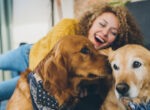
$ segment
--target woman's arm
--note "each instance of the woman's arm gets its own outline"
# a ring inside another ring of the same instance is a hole
[[[52,30],[44,37],[36,43],[35,43],[31,49],[29,57],[29,68],[32,70],[36,67],[39,62],[43,59],[54,46],[58,40],[60,40],[62,37],[70,35],[76,35],[79,30],[79,25],[77,20],[73,19],[64,19],[62,20],[52,28]]]

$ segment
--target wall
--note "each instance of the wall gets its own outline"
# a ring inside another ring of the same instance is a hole
[[[12,31],[13,33],[12,37],[13,43],[13,48],[19,47],[18,46],[20,42],[34,43],[39,39],[45,35],[51,27],[50,6],[50,1],[48,0],[14,0],[13,7],[13,27]]]
[[[144,0],[142,1],[130,3],[127,4],[128,9],[131,11],[142,32],[144,37],[144,43],[146,46],[146,47],[150,49],[150,30],[149,32],[150,26],[150,0]]]
[[[34,43],[47,34],[47,33],[51,28],[51,0],[14,0],[13,20],[13,33],[12,37],[13,43],[13,48],[19,47],[18,46],[20,42]],[[73,16],[73,0],[61,0],[62,2],[63,18],[72,18]],[[55,24],[60,20],[58,17],[57,7],[56,4],[56,0],[54,0],[54,6]]]

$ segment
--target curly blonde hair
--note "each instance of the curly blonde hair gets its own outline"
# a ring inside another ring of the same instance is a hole
[[[105,2],[102,2],[94,4],[86,10],[79,20],[79,25],[80,31],[79,33],[85,36],[88,36],[89,29],[90,29],[95,19],[102,14],[106,12],[110,12],[114,14],[119,20],[119,30],[118,35],[116,39],[111,46],[113,50],[114,50],[126,44],[130,44],[133,43],[143,45],[143,37],[140,30],[135,21],[133,17],[126,7],[122,5],[118,6],[113,6],[108,3]]]

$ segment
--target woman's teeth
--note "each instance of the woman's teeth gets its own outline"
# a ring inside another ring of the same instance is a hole
[[[102,43],[104,43],[104,40],[99,38],[100,37],[95,36],[96,41]]]

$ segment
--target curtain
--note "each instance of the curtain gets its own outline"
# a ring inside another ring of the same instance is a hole
[[[13,0],[0,0],[0,54],[5,52],[11,49],[12,44],[11,39],[11,35],[12,19],[12,14],[13,4]],[[1,77],[0,81],[5,79],[6,78],[8,74],[5,74],[4,71],[0,71],[0,79]]]

